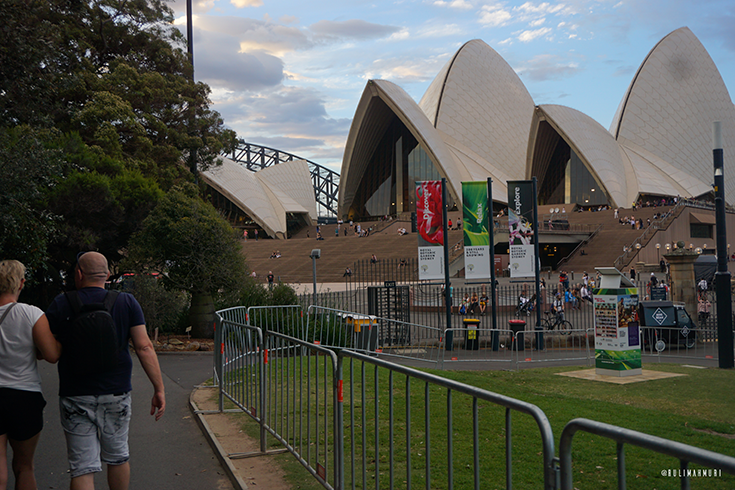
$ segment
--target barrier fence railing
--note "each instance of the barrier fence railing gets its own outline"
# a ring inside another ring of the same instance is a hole
[[[549,311],[558,293],[565,312],[565,317],[575,329],[586,329],[595,326],[592,301],[581,297],[582,275],[577,274],[571,282],[568,296],[559,283],[548,282],[546,287],[542,289],[540,298],[535,298],[535,287],[530,283],[521,283],[502,285],[497,288],[496,298],[497,324],[498,328],[508,328],[509,320],[526,319],[529,330],[534,328],[536,321],[536,309],[540,308],[543,313]],[[408,301],[399,305],[394,305],[394,313],[400,306],[404,322],[408,316],[410,323],[445,330],[447,320],[443,286],[435,283],[424,282],[396,281],[396,287],[404,286],[408,288]],[[481,328],[490,328],[492,324],[491,317],[492,304],[490,300],[491,289],[489,284],[475,285],[452,286],[452,328],[461,328],[464,318],[479,318]],[[348,284],[352,288],[345,291],[333,291],[317,294],[317,304],[321,307],[347,311],[365,315],[377,315],[372,308],[368,289],[376,285],[372,283],[359,283],[354,281]],[[304,309],[313,304],[313,294],[302,294],[299,299]]]
[[[338,419],[340,393],[342,384],[337,369],[337,355],[333,350],[275,332],[265,331],[264,336],[264,378],[263,391],[265,399],[265,412],[261,417],[266,431],[285,446],[304,467],[326,488],[340,488],[340,468],[339,434],[342,429]]]
[[[397,481],[405,483],[401,487],[446,488],[491,488],[503,480],[498,471],[503,465],[494,460],[498,446],[490,441],[491,425],[496,424],[504,428],[504,474],[507,489],[513,486],[513,463],[521,461],[523,465],[536,464],[539,469],[538,480],[521,482],[521,487],[557,489],[557,463],[555,459],[553,434],[547,416],[535,405],[353,351],[340,350],[339,357],[343,379],[347,386],[343,408],[343,423],[350,427],[349,433],[343,432],[345,461],[350,460],[349,467],[345,469],[345,488],[364,488],[375,479],[375,488],[385,487],[394,488]],[[513,431],[519,430],[521,440],[527,440],[535,431],[541,440],[541,458],[538,458],[538,446],[522,447],[514,446]],[[513,411],[531,416],[536,425],[535,430],[513,424]],[[454,458],[455,453],[473,456],[459,461]],[[495,405],[499,408],[493,411],[482,401]],[[412,380],[424,385],[414,387]],[[397,383],[395,376],[403,376]]]
[[[312,342],[318,342],[323,346],[338,348],[347,348],[355,351],[407,359],[429,363],[434,366],[442,360],[443,346],[441,329],[402,321],[312,305],[308,309],[306,330],[308,334],[305,340]]]
[[[539,467],[539,471],[515,475],[520,488],[571,488],[571,437],[579,429],[618,441],[619,488],[625,488],[623,444],[633,444],[681,459],[684,470],[688,461],[735,475],[735,458],[599,422],[572,420],[563,431],[560,449],[561,462],[555,457],[553,432],[545,413],[535,405],[382,359],[385,353],[360,348],[354,329],[347,330],[350,335],[331,337],[343,346],[316,345],[317,338],[329,339],[317,324],[317,317],[331,316],[344,322],[341,311],[312,307],[305,318],[301,309],[272,307],[255,309],[236,308],[217,312],[215,370],[220,390],[220,412],[225,399],[259,424],[260,450],[257,455],[288,450],[324,488],[334,489],[396,486],[434,488],[487,488],[505,480],[506,489],[514,485],[514,467]],[[582,359],[589,350],[587,331],[551,332],[523,331],[481,329],[471,334],[468,328],[447,331],[442,342],[452,336],[453,351],[439,349],[446,357],[460,352],[462,361],[499,360],[510,363],[541,361],[532,349],[542,341],[547,352],[571,348]],[[535,444],[516,444],[540,436],[541,452]],[[529,415],[531,419],[511,417],[514,411]],[[305,338],[297,338],[281,332],[300,332]],[[499,432],[505,444],[493,443]],[[251,454],[230,454],[230,458],[247,457]],[[682,488],[688,488],[688,478],[682,478]],[[269,327],[254,325],[255,318]],[[662,335],[661,330],[641,337]]]
[[[576,432],[581,431],[614,440],[616,445],[618,488],[623,489],[627,488],[626,479],[625,444],[636,446],[676,458],[680,460],[680,468],[678,472],[674,471],[674,477],[680,478],[680,488],[686,490],[690,488],[691,477],[698,474],[692,475],[689,464],[694,463],[710,469],[715,470],[715,477],[718,471],[735,475],[735,458],[729,456],[654,436],[636,431],[582,418],[578,418],[568,422],[562,432],[559,450],[560,455],[561,485],[561,490],[573,490],[572,451],[572,438]]]
[[[646,356],[655,356],[658,362],[674,359],[718,359],[718,333],[716,329],[705,328],[685,329],[677,327],[640,327],[640,333],[642,354]]]
[[[341,467],[337,435],[341,429],[338,406],[341,387],[341,382],[337,372],[337,357],[334,350],[278,332],[284,330],[304,333],[304,329],[292,319],[301,318],[300,309],[284,308],[280,313],[273,307],[248,310],[248,320],[260,319],[268,324],[268,329],[238,323],[224,318],[244,319],[243,310],[232,309],[219,312],[216,331],[220,355],[215,371],[219,373],[220,411],[224,411],[224,399],[228,400],[259,424],[259,455],[282,451],[270,449],[266,438],[268,433],[289,452],[327,489],[342,488],[338,483]],[[230,459],[253,456],[253,453],[229,454]],[[279,326],[278,319],[286,323]]]

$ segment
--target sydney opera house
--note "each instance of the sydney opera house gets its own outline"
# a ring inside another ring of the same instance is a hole
[[[493,179],[493,195],[496,202],[507,201],[506,181],[538,178],[539,203],[629,207],[638,199],[667,196],[712,199],[712,122],[721,121],[724,142],[735,142],[735,108],[721,76],[704,47],[688,28],[680,28],[659,41],[641,64],[622,99],[609,130],[578,110],[559,105],[536,105],[516,73],[500,55],[479,39],[464,44],[440,71],[418,104],[400,86],[385,80],[369,80],[355,113],[344,154],[339,193],[339,210],[342,217],[359,218],[412,211],[413,181],[445,177],[453,200],[461,196],[461,182]],[[726,172],[726,201],[731,204],[735,198],[735,172]],[[724,162],[735,162],[735,145],[731,144],[724,149]]]
[[[517,74],[497,52],[480,40],[469,41],[458,50],[437,75],[418,104],[397,84],[382,80],[368,80],[355,113],[344,152],[341,174],[318,177],[326,169],[312,162],[279,160],[274,166],[224,159],[224,164],[201,174],[214,196],[231,215],[274,238],[285,238],[317,219],[318,208],[345,220],[411,213],[414,181],[447,178],[451,199],[457,203],[462,181],[482,181],[492,177],[494,202],[503,204],[507,199],[506,182],[537,177],[539,204],[628,207],[638,200],[676,196],[712,201],[712,122],[721,121],[725,164],[735,162],[735,108],[719,72],[703,45],[686,26],[667,35],[646,56],[624,94],[609,130],[576,109],[558,105],[536,105]],[[735,205],[735,171],[725,171],[726,202]]]

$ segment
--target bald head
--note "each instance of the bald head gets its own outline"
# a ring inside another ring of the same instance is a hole
[[[88,287],[92,286],[103,287],[105,282],[109,276],[109,269],[107,259],[101,254],[97,252],[86,252],[79,258],[77,266],[77,288]]]

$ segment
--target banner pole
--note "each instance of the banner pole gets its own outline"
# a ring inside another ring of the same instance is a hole
[[[497,309],[496,300],[497,296],[495,264],[494,241],[494,216],[493,205],[492,182],[492,178],[487,178],[487,194],[489,213],[489,232],[491,279],[491,305],[492,327],[493,329],[497,329]]]
[[[533,218],[534,240],[534,263],[535,275],[536,315],[536,322],[535,329],[537,332],[537,350],[544,350],[543,332],[538,332],[541,328],[541,323],[540,272],[540,248],[539,244],[540,238],[540,234],[538,216],[538,200],[537,179],[535,175],[532,177],[533,193]]]
[[[453,342],[453,333],[450,329],[452,328],[452,313],[451,309],[452,303],[451,286],[449,274],[449,254],[448,235],[447,220],[448,216],[447,205],[447,199],[446,178],[441,178],[443,223],[442,224],[443,229],[444,247],[444,264],[445,286],[445,299],[446,315],[445,342]],[[448,346],[445,343],[445,349],[450,350],[454,349],[452,345]],[[447,330],[451,331],[449,336]]]

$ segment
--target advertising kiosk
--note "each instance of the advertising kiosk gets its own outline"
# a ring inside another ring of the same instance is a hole
[[[642,374],[641,353],[641,343],[638,313],[638,291],[633,282],[614,267],[595,268],[601,275],[599,287],[593,290],[595,322],[595,360],[596,374],[620,377]]]

